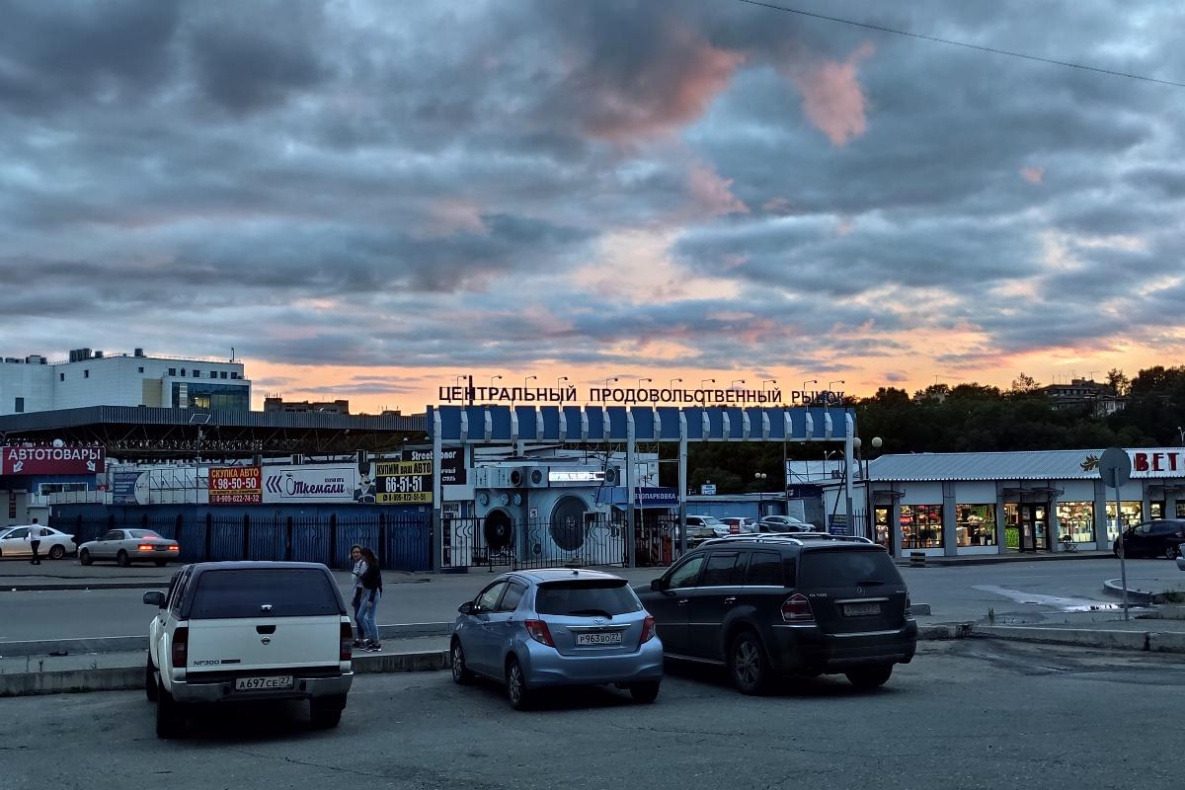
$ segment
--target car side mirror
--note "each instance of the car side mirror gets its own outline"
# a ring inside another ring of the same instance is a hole
[[[653,591],[661,591],[665,589],[664,581],[661,577],[652,580],[650,584],[650,589]]]
[[[149,591],[144,593],[143,598],[143,603],[147,605],[154,605],[158,608],[163,608],[166,600],[164,593],[159,591]]]
[[[462,604],[458,607],[458,612],[464,615],[470,615],[474,613],[475,609],[474,605],[471,601],[467,601]]]

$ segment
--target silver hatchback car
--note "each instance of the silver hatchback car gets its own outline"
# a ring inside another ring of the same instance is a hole
[[[636,702],[651,703],[657,698],[663,673],[663,647],[656,634],[654,618],[647,613],[627,581],[611,574],[589,570],[553,569],[509,572],[497,578],[473,599],[461,605],[450,643],[453,681],[465,685],[479,675],[505,684],[512,707],[521,710],[529,707],[544,689],[565,686],[612,684],[628,689]]]

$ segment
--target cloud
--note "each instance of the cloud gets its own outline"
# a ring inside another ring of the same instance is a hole
[[[1025,167],[1020,170],[1021,176],[1027,181],[1033,184],[1042,184],[1044,173],[1044,168],[1040,167]]]
[[[858,64],[874,55],[875,47],[866,41],[844,62],[825,61],[808,66],[791,68],[791,77],[802,93],[803,109],[811,123],[826,135],[834,146],[841,147],[865,133],[867,124],[866,113],[867,97],[858,80]]]

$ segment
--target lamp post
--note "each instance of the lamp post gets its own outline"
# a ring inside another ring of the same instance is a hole
[[[637,385],[640,389],[643,383],[652,383],[654,379],[650,378],[639,378]]]
[[[669,388],[674,390],[674,385],[677,381],[677,383],[683,383],[684,380],[681,378],[672,378],[669,382]]]
[[[836,384],[846,384],[845,380],[836,380],[828,383],[827,391],[828,393],[828,402],[832,401],[833,387]]]
[[[530,375],[532,376],[527,376],[524,380],[524,391],[531,380],[536,380],[539,378],[535,375]]]
[[[765,482],[768,476],[767,473],[761,472],[760,471],[755,473],[754,477],[759,486],[759,509],[758,520],[765,516],[763,508],[763,498]]]
[[[504,379],[502,375],[495,375],[490,377],[490,389],[493,389],[494,383],[495,381]]]
[[[562,394],[563,388],[562,383],[569,381],[569,377],[565,376],[562,376],[557,379],[557,388],[561,393],[560,399],[562,403],[563,398]]]
[[[803,382],[802,386],[802,390],[804,397],[806,393],[807,384],[817,384],[819,380],[815,379],[811,379],[813,380],[808,380]],[[805,402],[810,403],[810,399]]]
[[[701,389],[703,389],[703,386],[705,382],[709,382],[715,385],[716,381],[714,378],[710,378],[712,379],[701,379]]]

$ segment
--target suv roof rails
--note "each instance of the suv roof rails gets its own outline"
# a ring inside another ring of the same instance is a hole
[[[805,545],[810,541],[829,541],[870,544],[877,545],[870,539],[860,536],[837,535],[828,533],[812,532],[796,532],[794,533],[767,533],[755,535],[732,535],[725,537],[708,539],[701,542],[700,546],[721,544],[735,542],[770,543],[788,543],[794,545]]]

